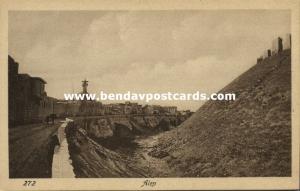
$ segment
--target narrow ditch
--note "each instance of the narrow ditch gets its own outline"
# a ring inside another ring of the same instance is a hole
[[[72,162],[70,155],[68,143],[66,138],[66,134],[65,130],[68,125],[73,121],[69,119],[66,119],[66,120],[59,128],[56,135],[53,138],[53,142],[55,146],[54,148],[52,166],[52,178],[74,178],[75,176],[73,169]]]
[[[157,142],[157,134],[143,134],[139,129],[151,128],[149,127],[133,126],[131,122],[123,121],[103,123],[97,119],[91,120],[93,119],[84,120],[76,120],[68,125],[66,129],[67,138],[69,145],[69,149],[74,169],[75,177],[80,178],[91,178],[104,177],[108,178],[117,177],[132,177],[136,178],[141,177],[163,177],[172,176],[172,172],[169,169],[166,161],[158,157],[157,158],[153,157],[148,154],[152,149],[151,149]],[[168,129],[171,127],[161,127],[161,123],[158,119],[152,131],[157,133],[159,132],[158,128],[164,129]]]

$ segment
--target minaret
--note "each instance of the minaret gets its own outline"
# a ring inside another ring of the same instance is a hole
[[[87,103],[88,101],[86,97],[85,96],[83,100],[80,100],[80,104],[81,102],[79,110],[82,113],[80,114],[87,115],[88,111],[88,103]],[[82,81],[82,87],[83,89],[82,94],[88,94],[87,90],[88,82],[86,79]]]
[[[85,79],[86,80],[82,81],[83,92],[81,93],[89,93],[87,91],[88,81]]]

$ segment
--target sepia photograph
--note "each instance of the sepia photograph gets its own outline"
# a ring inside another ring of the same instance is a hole
[[[99,8],[78,9],[63,9],[69,5],[67,0],[60,10],[52,6],[41,8],[18,8],[7,9],[6,37],[7,43],[6,63],[1,63],[5,69],[6,83],[1,83],[1,92],[8,97],[4,101],[6,110],[1,116],[4,130],[1,141],[1,148],[5,148],[7,164],[2,164],[7,170],[7,182],[18,181],[17,189],[33,188],[57,189],[49,183],[57,181],[60,189],[75,189],[64,185],[79,184],[89,186],[82,181],[91,181],[95,186],[89,189],[166,189],[162,182],[176,180],[173,190],[185,188],[199,189],[210,188],[196,186],[207,180],[240,180],[244,178],[257,178],[271,187],[273,181],[286,181],[287,188],[299,189],[299,125],[299,116],[295,117],[300,103],[296,101],[299,91],[297,72],[299,68],[299,39],[294,17],[295,10],[284,8],[274,2],[275,8],[231,8],[221,9],[165,8],[169,4],[165,1],[151,5],[151,1],[137,2],[137,8],[123,8],[97,4]],[[175,186],[182,180],[197,182],[194,187]],[[299,16],[299,1],[278,1],[297,5],[296,12]],[[105,186],[96,186],[98,181],[112,180]],[[139,8],[140,3],[150,8]],[[156,8],[156,4],[164,8]],[[115,179],[117,184],[111,185]],[[240,190],[245,188],[240,184]]]

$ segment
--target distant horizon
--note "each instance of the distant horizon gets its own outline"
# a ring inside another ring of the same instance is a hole
[[[34,77],[41,77],[47,82],[46,87],[47,95],[55,98],[62,99],[64,93],[81,92],[81,81],[86,79],[90,81],[88,92],[97,93],[102,90],[108,92],[124,92],[128,90],[138,92],[189,92],[200,91],[208,93],[217,92],[241,74],[257,63],[256,59],[262,55],[265,50],[272,48],[273,39],[291,33],[290,11],[284,10],[229,10],[215,11],[201,10],[197,11],[183,10],[173,11],[9,11],[9,31],[8,35],[9,53],[19,65],[19,73],[26,73]],[[168,106],[177,106],[179,110],[187,110],[196,111],[204,102],[174,102],[156,102],[150,103]],[[137,103],[145,105],[142,101]]]

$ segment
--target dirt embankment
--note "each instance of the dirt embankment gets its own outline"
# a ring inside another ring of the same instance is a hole
[[[162,158],[168,163],[170,168],[180,176],[197,177],[205,177],[212,176],[216,177],[233,176],[291,176],[291,59],[290,50],[285,50],[283,53],[267,58],[250,69],[220,91],[237,93],[237,100],[229,102],[221,101],[209,101],[204,105],[190,118],[177,128],[160,135],[158,144],[154,146],[151,152],[153,156],[159,156],[166,155]]]

